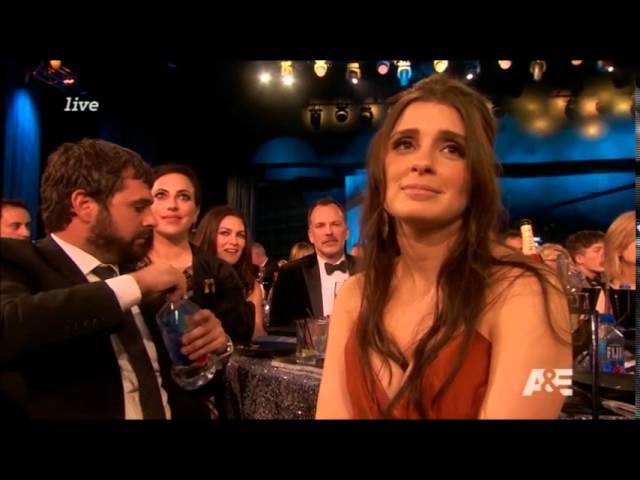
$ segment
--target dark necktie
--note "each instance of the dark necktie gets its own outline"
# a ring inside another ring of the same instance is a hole
[[[139,396],[144,419],[162,419],[166,418],[160,390],[153,366],[144,345],[142,337],[136,324],[132,311],[124,311],[125,319],[117,333],[119,339],[125,349],[137,378],[139,387]],[[93,273],[102,280],[117,277],[117,272],[113,267],[106,265],[101,265],[93,269]]]
[[[343,261],[337,264],[333,265],[334,264],[325,263],[325,270],[327,274],[327,275],[331,275],[336,271],[341,271],[344,273],[348,273],[347,262],[348,261],[344,260]]]

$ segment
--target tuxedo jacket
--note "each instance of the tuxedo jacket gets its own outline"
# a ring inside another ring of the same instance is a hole
[[[110,337],[121,325],[125,318],[115,294],[105,282],[90,282],[52,238],[48,237],[33,243],[21,240],[0,239],[0,417],[124,419],[124,397],[121,373]],[[157,350],[163,386],[168,394],[173,418],[190,417],[208,418],[206,407],[198,397],[177,387],[169,375],[170,362],[153,316],[156,309],[141,305],[142,310]]]
[[[315,316],[321,316],[323,312],[322,291],[320,272],[317,257],[314,253],[284,265],[280,270],[274,288],[270,312],[270,320],[269,327],[275,327],[279,329],[293,329],[294,320],[298,318],[308,318],[310,312]],[[346,255],[348,270],[350,275],[357,273],[356,258],[350,255]]]

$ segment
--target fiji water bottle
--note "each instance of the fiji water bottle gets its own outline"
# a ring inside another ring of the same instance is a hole
[[[161,330],[164,342],[172,362],[171,375],[178,385],[187,390],[195,390],[212,379],[216,370],[214,355],[207,355],[196,361],[192,361],[180,351],[183,345],[181,340],[183,335],[193,328],[191,318],[201,307],[186,298],[178,302],[167,302],[156,315],[156,320]]]
[[[600,370],[605,373],[624,374],[624,351],[625,341],[624,337],[615,327],[615,318],[610,314],[601,314],[600,317],[598,354],[599,356]]]

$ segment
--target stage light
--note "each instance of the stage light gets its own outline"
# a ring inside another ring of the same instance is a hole
[[[349,116],[348,107],[346,104],[338,104],[336,107],[335,118],[338,123],[342,123],[346,122]]]
[[[358,62],[352,62],[347,64],[347,69],[346,76],[349,81],[354,84],[358,83],[361,77],[361,72],[360,67]]]
[[[499,60],[498,63],[501,69],[505,70],[509,69],[512,65],[512,61],[510,60]]]
[[[433,63],[434,70],[438,73],[443,73],[447,68],[449,64],[450,63],[446,60],[434,60]]]
[[[314,72],[317,76],[322,78],[326,75],[328,68],[328,64],[326,60],[316,60],[314,64]]]
[[[582,64],[583,62],[583,60],[571,60],[571,64],[574,66],[578,66]]]
[[[390,68],[390,62],[388,61],[379,61],[377,64],[377,72],[381,75],[385,75],[389,72]]]
[[[360,116],[359,116],[361,124],[366,127],[370,127],[372,125],[374,116],[373,113],[371,106],[362,106],[360,112]]]
[[[470,81],[476,78],[479,74],[481,70],[480,63],[479,61],[466,61],[465,64],[465,75],[466,79]]]
[[[399,79],[401,87],[407,87],[410,79],[412,75],[411,62],[406,60],[400,60],[396,62],[397,68],[397,75]]]
[[[41,63],[32,73],[32,76],[64,92],[69,92],[69,89],[77,84],[78,80],[78,76],[68,68],[62,66],[60,61],[49,61]]]
[[[546,62],[542,60],[536,60],[531,62],[530,67],[530,72],[532,73],[534,81],[540,81],[547,67]]]
[[[580,131],[584,137],[591,139],[595,139],[601,137],[605,132],[605,127],[604,123],[596,119],[594,119],[584,123],[580,128]]]
[[[285,86],[290,86],[294,83],[293,68],[293,61],[281,61],[281,77],[282,81]]]
[[[270,82],[272,78],[270,73],[266,72],[262,72],[259,77],[261,83],[267,84],[270,83]]]
[[[600,60],[597,63],[597,69],[602,72],[606,72],[610,73],[614,71],[615,69],[612,61]]]

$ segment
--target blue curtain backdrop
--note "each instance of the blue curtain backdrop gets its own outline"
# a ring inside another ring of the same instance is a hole
[[[29,92],[23,88],[8,91],[5,121],[3,164],[3,197],[8,198],[18,198],[23,200],[28,206],[32,219],[32,238],[37,238],[37,217],[39,209],[40,148],[41,143],[39,117],[36,105]]]

